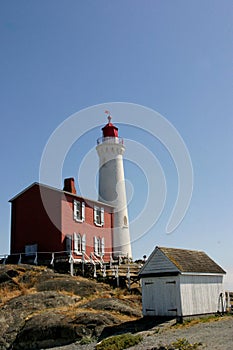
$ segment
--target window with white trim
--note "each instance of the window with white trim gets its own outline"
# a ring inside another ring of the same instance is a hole
[[[74,200],[73,205],[74,205],[73,212],[74,216],[74,220],[80,222],[84,222],[85,220],[85,202],[77,200]]]
[[[86,236],[84,233],[81,237],[81,234],[74,233],[73,235],[74,245],[74,250],[75,254],[80,254],[85,253],[86,249]]]
[[[94,251],[95,255],[100,256],[100,238],[98,237],[94,237]]]
[[[99,256],[104,256],[105,250],[105,242],[104,237],[100,238],[101,237],[94,237],[94,252],[96,256],[101,257]]]
[[[94,222],[96,226],[103,226],[104,224],[104,209],[102,206],[101,208],[96,206],[94,206]]]
[[[86,251],[86,234],[83,234],[82,239],[82,253],[85,253]]]
[[[81,254],[82,250],[82,246],[81,235],[76,233],[75,232],[73,236],[74,242],[74,251],[77,255],[78,253]]]

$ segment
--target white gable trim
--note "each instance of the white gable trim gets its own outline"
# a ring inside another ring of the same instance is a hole
[[[221,273],[223,274],[219,273],[206,273],[190,272],[181,272],[181,275],[196,276],[222,276],[225,274]]]

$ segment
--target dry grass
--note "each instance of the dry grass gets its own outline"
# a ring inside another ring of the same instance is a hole
[[[178,323],[171,327],[180,328],[188,328],[192,326],[200,323],[213,322],[217,322],[221,320],[226,319],[230,316],[228,315],[223,316],[219,315],[208,315],[210,316],[205,316],[192,319],[185,320],[184,322],[180,324]]]
[[[17,297],[21,295],[21,291],[16,289],[14,290],[10,289],[7,287],[2,287],[0,290],[0,301],[1,299],[0,305],[4,304],[5,303],[11,299]]]
[[[36,292],[34,287],[33,286],[36,282],[40,273],[44,271],[46,267],[35,267],[35,266],[28,268],[28,266],[20,265],[7,265],[7,267],[10,271],[10,269],[17,271],[18,275],[14,277],[11,278],[14,284],[14,286],[5,284],[4,285],[0,287],[0,304],[3,304],[12,299],[19,296],[34,293]],[[30,284],[22,282],[21,281],[22,276],[27,272],[29,274],[30,278]]]
[[[75,299],[75,304],[70,306],[56,307],[56,312],[73,316],[77,315],[77,313],[88,312],[95,314],[98,314],[102,311],[89,308],[83,308],[83,305],[98,298],[104,298],[108,299],[113,298],[119,299],[130,303],[135,302],[140,305],[141,297],[137,295],[132,295],[126,290],[118,288],[114,289],[108,285],[103,283],[98,283],[96,292],[88,296],[79,296],[72,291],[58,290],[56,291],[60,294],[69,296]],[[17,271],[18,275],[12,278],[14,285],[14,289],[10,286],[3,286],[0,290],[0,306],[12,299],[19,296],[33,294],[37,292],[35,286],[41,274],[47,270],[47,267],[21,265],[8,265],[7,268]],[[123,322],[132,321],[138,318],[134,316],[125,315],[115,311],[102,310],[106,313],[108,313],[117,318]],[[86,278],[80,276],[76,276],[72,278],[79,282],[87,282]],[[29,317],[31,317],[42,313],[46,311],[46,309],[42,309],[32,313]],[[95,281],[93,281],[94,285]]]

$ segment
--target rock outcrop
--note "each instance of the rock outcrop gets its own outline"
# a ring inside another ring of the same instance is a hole
[[[133,320],[141,316],[139,298],[135,295],[135,300],[126,292],[116,292],[108,285],[80,277],[58,274],[47,268],[25,265],[11,266],[2,266],[0,268],[0,350],[20,350],[25,349],[30,350],[51,348],[68,344],[79,341],[85,338],[98,338],[103,334],[105,329],[117,327],[123,322]],[[126,294],[127,301],[124,300],[124,293]],[[121,293],[121,298],[116,297]]]

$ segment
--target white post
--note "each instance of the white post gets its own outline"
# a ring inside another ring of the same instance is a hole
[[[6,263],[6,261],[8,256],[6,255],[4,255],[3,264],[4,266]]]
[[[54,263],[54,258],[55,256],[53,252],[52,254],[52,258],[50,263],[53,267]]]
[[[70,263],[70,275],[73,276],[74,276],[74,268],[73,264],[74,266],[73,259]]]
[[[130,276],[130,268],[128,265],[126,277],[128,282],[128,289],[130,292],[131,287]]]
[[[74,274],[74,262],[73,257],[71,251],[70,254],[69,260],[70,266],[70,275],[73,276]]]
[[[105,279],[106,275],[106,265],[104,265],[103,268],[103,276]]]
[[[97,277],[96,264],[94,264],[94,278],[98,278]]]
[[[82,275],[84,276],[85,271],[84,267],[85,261],[84,253],[82,253]]]
[[[36,251],[34,262],[35,265],[39,264],[38,263],[37,256],[38,258],[37,253]]]
[[[119,277],[118,266],[116,266],[116,270],[115,277],[116,277],[117,287],[119,287]]]

